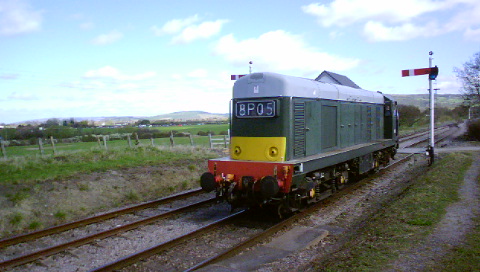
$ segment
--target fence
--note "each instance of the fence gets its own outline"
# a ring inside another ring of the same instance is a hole
[[[1,150],[3,158],[7,160],[7,156],[20,156],[24,155],[35,154],[35,149],[42,157],[47,151],[51,151],[54,155],[57,155],[59,149],[68,150],[83,150],[94,147],[98,144],[98,148],[108,150],[109,146],[118,147],[122,146],[121,142],[125,143],[125,139],[121,140],[110,141],[109,136],[107,135],[96,135],[96,143],[84,142],[65,144],[61,144],[52,137],[46,139],[38,138],[37,145],[23,146],[8,146],[5,141],[0,140]],[[191,134],[187,137],[175,137],[171,132],[169,138],[159,138],[139,139],[138,134],[134,133],[125,136],[128,147],[133,148],[139,146],[163,146],[167,145],[172,147],[177,145],[206,146],[213,149],[218,148],[228,148],[230,139],[229,135],[212,136],[210,133],[208,136],[194,136]],[[208,142],[203,140],[208,137]]]

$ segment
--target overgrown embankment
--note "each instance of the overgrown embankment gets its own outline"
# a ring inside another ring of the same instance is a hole
[[[139,147],[113,149],[106,151],[101,150],[70,153],[56,156],[19,157],[0,162],[0,237],[24,231],[29,231],[53,225],[101,211],[131,203],[158,198],[180,191],[197,187],[199,177],[206,169],[206,163],[209,158],[218,157],[216,153],[204,148],[178,147],[172,148]]]

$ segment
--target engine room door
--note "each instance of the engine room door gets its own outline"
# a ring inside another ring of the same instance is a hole
[[[305,122],[306,126],[305,128],[306,134],[306,156],[314,155],[321,152],[321,148],[322,144],[321,140],[321,101],[309,101],[305,102],[306,114],[306,118]]]

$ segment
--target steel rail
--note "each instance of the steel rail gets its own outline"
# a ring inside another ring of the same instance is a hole
[[[264,231],[255,235],[248,239],[202,262],[195,265],[184,271],[193,271],[204,267],[208,265],[216,263],[234,256],[240,252],[261,242],[280,230],[310,215],[316,211],[327,201],[335,200],[330,197],[326,197],[319,202],[286,219]],[[399,163],[404,162],[416,154],[408,154],[406,157],[399,159],[385,167],[381,169],[372,177],[368,179],[369,180],[377,177],[389,168],[399,166]],[[354,189],[367,181],[366,179],[365,182],[358,182],[351,185],[358,185],[345,188],[350,190],[341,190],[342,194],[333,194],[333,196],[339,197]]]
[[[54,246],[28,254],[15,258],[0,262],[0,270],[20,265],[31,262],[40,258],[52,255],[73,247],[78,247],[82,245],[87,244],[96,240],[102,239],[143,226],[152,223],[157,220],[183,212],[187,210],[211,203],[216,201],[216,198],[210,198],[210,199],[202,201],[176,209],[161,214],[137,221],[88,236],[62,244]]]
[[[447,138],[452,134],[453,134],[449,128],[448,130],[436,131],[435,132],[435,136],[436,136],[440,137],[435,139],[435,143],[441,142],[442,141]],[[408,148],[424,142],[429,141],[429,138],[427,138],[415,142],[409,145],[402,147],[403,148]],[[441,137],[442,136],[444,137]]]
[[[410,141],[414,141],[414,142],[401,148],[408,148],[418,144],[429,140],[429,136],[428,133],[424,133],[426,132],[415,135],[415,137],[411,137],[405,140],[402,138],[399,143],[404,143]],[[435,131],[435,135],[439,135],[449,131],[447,127],[443,127],[441,128],[437,128]],[[420,138],[422,139],[417,139],[415,138]],[[425,137],[427,138],[422,138]]]
[[[94,216],[68,223],[51,227],[37,231],[15,236],[0,240],[0,248],[40,238],[49,235],[62,232],[94,223],[106,220],[125,214],[171,202],[202,193],[201,187],[184,192],[172,195],[167,197],[126,208],[107,213]]]
[[[114,271],[120,269],[156,254],[173,247],[183,242],[193,238],[197,237],[207,231],[209,231],[225,224],[235,219],[244,214],[248,210],[243,210],[238,212],[231,214],[226,217],[216,221],[198,229],[176,238],[141,251],[117,260],[113,262],[100,267],[94,269],[89,271]]]

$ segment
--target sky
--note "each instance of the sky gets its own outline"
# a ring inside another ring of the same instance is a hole
[[[455,67],[460,68],[480,50],[480,0],[329,0],[323,1],[245,0],[241,1],[199,0],[170,1],[154,0],[129,1],[125,0],[74,0],[64,1],[42,0],[0,0],[0,123],[11,123],[44,118],[58,118],[114,116],[152,116],[180,111],[205,111],[213,113],[228,113],[233,84],[230,75],[249,74],[249,61],[253,72],[272,72],[314,79],[324,70],[346,75],[363,89],[391,94],[428,94],[428,76],[401,77],[401,70],[429,67],[429,52],[433,51],[432,62],[440,71],[434,86],[438,93],[459,93],[460,87],[454,72]]]

